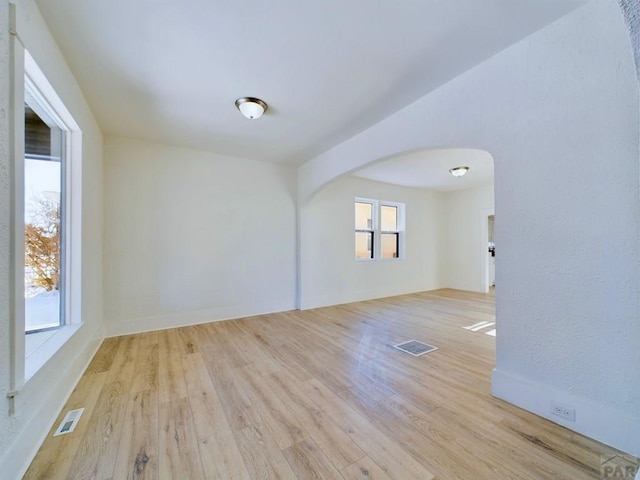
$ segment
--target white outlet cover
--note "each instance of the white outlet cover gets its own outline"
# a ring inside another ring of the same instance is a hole
[[[570,421],[575,421],[575,408],[567,405],[562,404],[558,402],[552,401],[551,403],[550,410],[553,415],[563,418]]]

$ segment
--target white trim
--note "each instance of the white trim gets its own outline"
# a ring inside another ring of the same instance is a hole
[[[320,295],[306,296],[299,308],[302,311],[311,309],[357,302],[384,298],[436,290],[441,288],[438,286],[416,285],[403,285],[391,283],[380,288],[373,289],[369,288],[358,291],[343,291],[336,293]]]
[[[29,380],[78,330],[82,322],[81,297],[82,280],[81,263],[82,217],[81,192],[82,133],[68,110],[28,51],[12,35],[12,85],[11,110],[13,114],[12,129],[12,145],[13,167],[11,184],[13,240],[11,272],[12,278],[12,304],[10,308],[13,324],[11,347],[11,413],[15,413],[16,403],[15,395],[23,390]],[[34,353],[26,357],[25,346],[24,263],[24,172],[25,144],[24,105],[26,88],[36,104],[64,131],[66,138],[63,196],[65,240],[64,278],[65,283],[63,305],[65,309],[63,316],[65,324],[58,333],[46,342]]]
[[[638,429],[640,422],[640,417],[633,417],[565,391],[555,390],[545,385],[541,385],[505,372],[494,369],[492,373],[492,394],[497,397],[560,425],[635,456],[640,456],[640,436]],[[569,421],[552,414],[550,405],[552,401],[572,406],[575,410],[575,421]]]
[[[253,304],[232,305],[227,307],[215,308],[201,310],[149,316],[122,320],[105,319],[105,324],[108,328],[107,337],[112,337],[180,327],[214,322],[287,311],[293,311],[296,307],[294,302],[283,302],[272,304],[268,304],[264,302],[257,302]]]
[[[66,130],[75,131],[81,130],[78,125],[42,71],[38,66],[32,56],[25,49],[24,54],[24,63],[25,75],[32,83],[38,95],[40,95],[39,102],[41,99],[44,108],[47,108],[47,112],[58,124],[62,124]]]
[[[31,354],[26,357],[24,376],[26,384],[33,376],[58,350],[64,344],[79,330],[82,324],[74,324],[60,327],[54,335],[46,341]]]

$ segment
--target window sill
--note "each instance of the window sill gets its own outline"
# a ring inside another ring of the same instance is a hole
[[[369,263],[388,262],[400,262],[405,260],[404,256],[398,258],[390,258],[362,259],[355,259],[356,263]]]
[[[53,331],[31,334],[32,335],[43,335],[38,339],[34,339],[33,351],[29,352],[26,356],[25,361],[25,382],[29,380],[39,369],[46,364],[49,360],[80,328],[82,324],[73,324],[64,326],[57,330]]]

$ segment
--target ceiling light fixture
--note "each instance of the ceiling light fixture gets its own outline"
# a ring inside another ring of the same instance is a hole
[[[236,99],[235,103],[236,106],[243,115],[244,116],[249,119],[256,119],[262,116],[263,114],[268,108],[267,104],[263,101],[257,98],[253,97],[244,97]]]
[[[449,169],[449,172],[455,177],[461,177],[465,175],[469,170],[469,166],[458,166],[460,167],[456,167]]]

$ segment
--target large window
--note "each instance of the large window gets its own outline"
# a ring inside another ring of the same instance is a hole
[[[68,131],[48,113],[53,110],[37,94],[34,87],[28,79],[25,83],[25,106],[24,208],[25,294],[25,333],[32,333],[59,327],[65,323],[64,312],[65,275],[64,264],[66,234],[64,213],[66,205],[65,198],[65,147]]]
[[[404,204],[357,198],[355,202],[355,260],[382,260],[403,258],[404,254]]]
[[[14,47],[14,91],[12,108],[15,127],[12,148],[15,161],[14,234],[14,248],[11,268],[14,281],[14,319],[16,327],[14,341],[12,391],[17,391],[81,326],[81,240],[82,132],[61,99],[28,52],[16,41]]]

